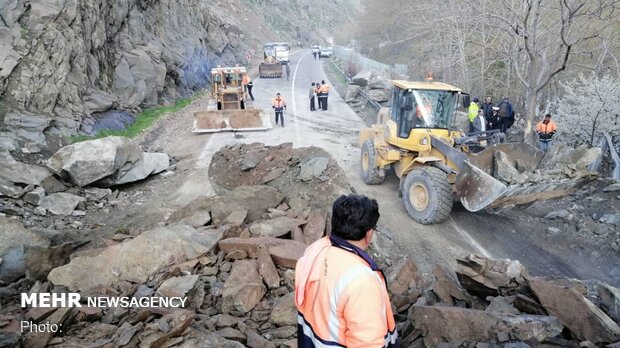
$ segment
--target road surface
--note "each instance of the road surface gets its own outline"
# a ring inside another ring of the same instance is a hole
[[[332,87],[330,94],[328,111],[309,111],[308,90],[312,82],[327,80],[322,68],[322,60],[315,60],[309,50],[301,50],[291,55],[291,78],[267,79],[256,78],[253,93],[256,98],[255,106],[269,110],[271,124],[275,123],[271,109],[271,102],[277,92],[281,93],[288,105],[285,115],[285,128],[279,126],[264,132],[222,133],[197,135],[193,143],[204,144],[195,164],[196,175],[178,190],[177,195],[188,200],[200,194],[213,194],[212,188],[205,184],[208,166],[212,155],[222,146],[238,142],[248,143],[261,142],[270,146],[291,141],[295,147],[316,146],[324,148],[336,159],[357,192],[374,198],[379,202],[381,217],[379,223],[380,230],[390,236],[404,252],[416,261],[424,273],[428,273],[436,263],[453,268],[456,258],[473,253],[495,258],[507,258],[520,260],[535,275],[562,275],[586,279],[595,278],[618,284],[618,271],[610,272],[608,266],[590,262],[587,255],[579,256],[565,248],[552,245],[539,245],[539,238],[531,238],[533,233],[541,233],[541,228],[532,228],[519,221],[513,221],[503,216],[485,213],[469,213],[457,204],[450,218],[444,223],[428,226],[419,224],[410,219],[398,194],[398,180],[390,176],[383,185],[370,186],[363,183],[359,175],[359,147],[357,143],[358,131],[366,125],[348,106]]]

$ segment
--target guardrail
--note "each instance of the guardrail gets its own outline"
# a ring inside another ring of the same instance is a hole
[[[620,181],[620,157],[617,152],[615,148],[611,137],[608,133],[604,133],[604,137],[606,138],[607,142],[607,146],[610,152],[611,157],[613,164],[613,169],[611,175],[612,178],[618,181]]]

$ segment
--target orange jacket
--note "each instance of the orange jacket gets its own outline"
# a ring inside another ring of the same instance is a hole
[[[281,112],[282,108],[286,107],[286,103],[284,99],[281,97],[277,97],[273,99],[272,107]]]
[[[320,239],[307,248],[303,257],[298,260],[295,272],[295,300],[298,311],[298,348],[317,347],[366,347],[370,348],[389,347],[400,347],[392,310],[384,278],[374,262],[364,251],[339,238],[333,236]]]
[[[244,85],[248,85],[251,81],[250,77],[248,76],[250,75],[245,74],[243,75],[242,84]]]
[[[324,94],[328,94],[330,88],[329,85],[325,84],[322,84],[319,88],[319,92]]]
[[[557,125],[553,120],[549,120],[551,121],[547,124],[546,124],[542,121],[539,122],[536,126],[536,132],[544,134],[553,133],[557,131]]]

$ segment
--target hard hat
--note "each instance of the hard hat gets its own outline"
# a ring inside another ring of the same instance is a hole
[[[497,111],[501,108],[497,107],[493,106],[495,107],[493,107],[491,108],[495,111]]]

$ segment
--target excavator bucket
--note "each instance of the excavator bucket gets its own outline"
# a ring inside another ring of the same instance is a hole
[[[259,66],[259,73],[260,77],[264,78],[267,77],[274,77],[278,78],[283,76],[283,71],[282,66],[279,62],[275,62],[273,63],[261,63]]]
[[[466,209],[473,212],[488,208],[493,208],[512,205],[525,204],[564,196],[572,193],[592,179],[591,177],[583,177],[575,179],[560,179],[549,182],[529,182],[521,184],[512,184],[508,185],[495,177],[495,157],[497,151],[502,151],[507,157],[509,162],[516,163],[519,170],[525,173],[531,173],[540,168],[544,153],[531,145],[523,143],[504,143],[491,146],[466,160],[462,169],[457,177],[456,186],[457,195]]]
[[[198,112],[194,112],[194,126],[192,132],[197,133],[208,133],[228,131],[251,131],[266,130],[272,127],[261,109],[230,109],[228,110],[214,110]]]

